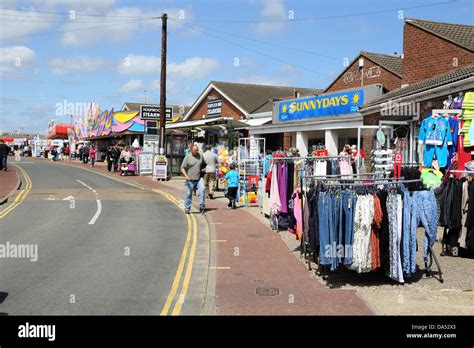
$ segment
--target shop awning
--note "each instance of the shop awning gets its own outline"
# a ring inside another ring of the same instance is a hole
[[[211,128],[223,126],[227,126],[230,120],[233,128],[247,127],[249,125],[245,121],[241,120],[235,120],[229,117],[219,117],[217,118],[210,118],[206,119],[189,121],[179,122],[172,124],[166,126],[166,129],[192,129],[198,127]]]
[[[268,123],[272,121],[272,117],[271,116],[269,117],[262,117],[245,120],[245,123],[249,126],[251,127],[256,126],[260,126]]]
[[[71,124],[55,124],[47,133],[46,135],[47,139],[68,139],[68,129],[73,129],[73,125]]]

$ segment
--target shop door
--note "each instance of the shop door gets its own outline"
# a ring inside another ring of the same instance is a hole
[[[168,160],[168,169],[171,175],[180,175],[180,167],[185,156],[185,152],[187,145],[188,137],[185,135],[168,134],[167,137],[166,156]]]

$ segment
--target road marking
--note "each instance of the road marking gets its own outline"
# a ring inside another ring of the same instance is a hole
[[[209,224],[216,225],[220,225],[223,223],[221,222],[214,222]]]
[[[223,242],[227,242],[227,240],[211,240],[211,242],[222,243]]]
[[[187,294],[189,285],[190,283],[196,250],[197,244],[197,223],[195,217],[191,216],[192,221],[193,219],[193,242],[190,253],[186,273],[183,280],[183,284],[181,293],[176,303],[172,312],[172,315],[180,315],[183,304]]]
[[[97,208],[96,212],[89,222],[88,224],[93,226],[100,215],[102,210],[101,200],[100,202],[99,196],[96,190],[86,184],[80,180],[77,179],[75,180],[93,192],[96,197]]]
[[[191,237],[191,225],[189,215],[185,214],[187,219],[188,227],[188,233],[185,245],[180,259],[180,263],[171,289],[164,307],[160,315],[167,315],[173,300],[176,295],[179,285],[187,254]],[[139,189],[144,191],[149,190],[160,194],[174,204],[184,213],[179,201],[172,195],[163,191],[156,189],[149,189],[130,182],[126,181],[121,178],[120,179],[110,175],[86,168],[64,163],[61,163],[64,165],[88,171],[116,181]],[[184,302],[184,296],[177,300],[180,301],[182,306]],[[191,258],[194,260],[195,247]],[[180,269],[181,261],[183,262],[182,269]],[[195,231],[195,235],[197,235],[197,231]],[[179,310],[182,309],[180,305]],[[197,230],[197,226],[195,225],[195,226]],[[191,266],[190,273],[192,269]]]
[[[30,178],[24,169],[19,166],[15,165],[19,170],[23,176],[26,182],[25,189],[19,190],[20,191],[16,196],[14,200],[10,205],[0,212],[0,219],[4,218],[5,217],[12,211],[22,203],[27,195],[30,191],[32,186],[32,183]]]
[[[211,266],[210,269],[224,270],[225,269],[231,269],[231,267],[217,266]]]
[[[164,306],[162,310],[161,315],[167,315],[178,289],[184,267],[191,237],[191,224],[189,216],[185,215],[186,216],[188,228],[187,229],[187,235],[185,243],[180,259],[178,266],[177,272],[173,281],[172,286]]]

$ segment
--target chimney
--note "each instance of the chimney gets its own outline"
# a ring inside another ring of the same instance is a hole
[[[300,96],[299,90],[298,92],[296,89],[293,89],[294,98],[299,98]]]

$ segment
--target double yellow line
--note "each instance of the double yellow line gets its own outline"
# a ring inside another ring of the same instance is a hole
[[[5,217],[12,211],[21,204],[31,189],[32,185],[30,177],[28,175],[24,169],[19,166],[15,166],[18,168],[22,175],[26,183],[25,188],[20,190],[19,191],[14,200],[11,204],[4,209],[5,210],[0,211],[0,219],[3,219]]]
[[[185,243],[179,262],[177,272],[173,281],[172,286],[160,315],[179,315],[180,313],[189,288],[197,245],[197,223],[195,217],[191,214],[185,214],[187,221],[187,234]],[[155,189],[152,191],[159,193],[181,209],[179,202],[170,194],[160,190]],[[183,277],[183,273],[185,266],[187,260],[187,266]],[[178,294],[179,287],[181,282],[181,292]],[[174,301],[174,306],[172,310],[171,309]]]

